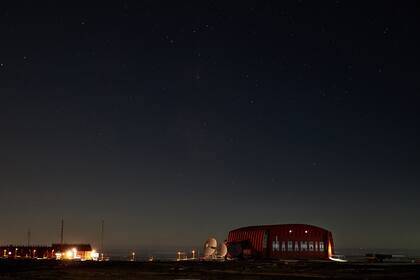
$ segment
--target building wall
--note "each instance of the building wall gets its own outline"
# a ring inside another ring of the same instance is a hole
[[[252,245],[252,252],[245,252],[253,257],[278,258],[289,259],[325,259],[334,254],[334,245],[331,232],[315,226],[300,224],[286,224],[282,225],[260,226],[242,228],[231,231],[228,236],[228,243],[240,242],[249,240]]]
[[[284,225],[280,226],[276,226],[270,229],[269,240],[269,256],[276,258],[292,258],[297,259],[301,258],[308,259],[314,259],[319,258],[324,259],[329,257],[328,252],[329,245],[331,248],[331,254],[333,254],[333,249],[332,238],[329,231],[314,226],[306,225]]]
[[[267,247],[267,242],[263,242],[266,235],[266,230],[261,228],[261,229],[255,228],[257,229],[252,229],[236,230],[229,232],[228,238],[228,242],[240,241],[244,241],[248,240],[251,242],[252,246],[255,251],[253,253],[257,255],[257,256],[261,256],[263,257]]]

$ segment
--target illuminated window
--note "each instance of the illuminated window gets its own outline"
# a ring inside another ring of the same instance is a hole
[[[288,251],[293,251],[293,242],[292,241],[288,241]]]
[[[282,241],[281,249],[283,252],[287,250],[286,249],[285,241]]]
[[[315,241],[315,251],[318,251],[318,243],[319,242]]]
[[[301,245],[300,248],[301,246],[301,251],[307,251],[307,241],[301,241]]]
[[[320,241],[319,244],[319,250],[320,252],[324,252],[324,242]]]
[[[279,251],[279,242],[277,236],[276,237],[276,241],[275,239],[272,243],[272,250],[275,251]]]
[[[309,251],[314,251],[314,246],[313,241],[309,241]]]
[[[299,248],[298,241],[295,241],[295,251],[299,251]]]

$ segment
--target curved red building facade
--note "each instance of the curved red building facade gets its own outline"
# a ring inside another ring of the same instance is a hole
[[[316,226],[303,224],[282,224],[278,225],[270,225],[245,227],[233,230],[229,232],[227,241],[228,253],[228,257],[235,258],[269,258],[292,259],[327,259],[334,254],[334,244],[331,232],[325,229]]]

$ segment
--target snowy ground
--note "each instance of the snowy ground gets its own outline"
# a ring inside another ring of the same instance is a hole
[[[275,262],[155,262],[151,263],[143,262],[104,262],[100,263],[86,262],[29,261],[0,260],[0,279],[58,279],[62,280],[71,279],[85,279],[167,279],[420,279],[420,264],[349,264],[318,262],[320,263],[296,262],[285,263]]]

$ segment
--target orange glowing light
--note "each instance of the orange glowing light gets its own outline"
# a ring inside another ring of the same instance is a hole
[[[331,241],[329,241],[328,244],[328,257],[331,257],[332,255],[332,248]]]

